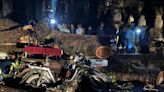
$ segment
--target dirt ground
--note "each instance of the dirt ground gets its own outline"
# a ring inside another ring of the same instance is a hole
[[[28,91],[15,88],[13,88],[5,86],[0,85],[0,92],[28,92]]]

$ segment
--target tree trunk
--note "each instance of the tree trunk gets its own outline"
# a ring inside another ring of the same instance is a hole
[[[13,11],[13,0],[3,0],[1,1],[2,3],[2,16],[5,17],[12,13]]]

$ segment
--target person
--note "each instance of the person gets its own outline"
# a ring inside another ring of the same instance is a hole
[[[117,45],[117,49],[118,51],[122,49],[122,43],[123,35],[123,31],[121,31],[121,28],[123,24],[122,17],[121,9],[117,8],[115,8],[113,12],[113,25],[115,32],[114,31],[115,35],[115,40]]]
[[[150,29],[150,43],[149,48],[151,52],[155,52],[156,48],[155,50],[155,45],[154,42],[155,44],[158,39],[158,41],[163,39],[163,24],[162,15],[158,14],[157,13],[154,25],[154,27]]]
[[[118,34],[117,32],[117,34],[119,37],[117,45],[117,48],[118,52],[123,53],[124,52],[125,44],[125,34],[126,34],[125,30],[121,29]]]
[[[100,26],[99,26],[97,31],[97,35],[106,35],[106,31],[104,22],[100,22]]]
[[[59,31],[62,32],[66,33],[70,33],[70,30],[68,28],[66,23],[61,24],[63,25],[58,24]]]
[[[75,32],[75,28],[74,24],[71,24],[70,27],[70,31],[73,35]]]
[[[126,42],[126,52],[129,53],[134,53],[135,51],[135,38],[136,40],[135,36],[135,32],[133,30],[133,26],[131,26],[131,27],[127,32],[125,36]]]
[[[136,36],[136,40],[137,52],[139,49],[141,53],[149,53],[148,42],[149,38],[148,40],[149,34],[147,30],[146,21],[146,20],[144,15],[141,15],[138,22],[138,25],[135,30]]]
[[[17,44],[18,47],[24,47],[25,45],[32,44],[39,41],[38,38],[39,40],[36,30],[34,30],[35,21],[31,20],[32,21],[29,21],[28,25],[23,26],[22,30],[24,31],[24,35],[23,35],[19,38],[19,42]]]
[[[96,35],[96,33],[91,26],[89,26],[87,31],[87,35]]]
[[[79,24],[77,25],[76,34],[83,35],[85,33],[85,29],[83,28],[81,24]]]
[[[134,24],[134,19],[133,15],[130,15],[127,22],[121,29],[119,33],[119,37],[118,44],[119,42],[118,47],[119,45],[118,49],[121,47],[122,52],[126,52],[124,51],[129,52],[132,50],[132,47],[134,51],[135,45],[134,43],[136,43],[132,41],[135,41],[133,40],[130,41],[131,37],[129,36],[133,35],[134,35],[134,30],[133,32]],[[135,39],[135,35],[134,37],[132,36],[132,39]],[[133,43],[132,45],[129,43]],[[129,46],[130,45],[132,46]]]

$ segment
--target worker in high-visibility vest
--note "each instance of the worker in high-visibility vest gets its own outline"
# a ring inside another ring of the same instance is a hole
[[[29,24],[24,26],[23,28],[23,32],[24,30],[26,34],[21,37],[20,40],[21,43],[36,43],[37,41],[36,37],[37,37],[36,33],[33,27],[35,24],[36,23],[32,20],[28,22],[30,23]]]
[[[15,61],[11,63],[9,75],[10,77],[14,77],[15,79],[15,76],[19,70],[20,68],[20,62],[18,58],[19,58],[19,55],[18,55],[16,60]]]

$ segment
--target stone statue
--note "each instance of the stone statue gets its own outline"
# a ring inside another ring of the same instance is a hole
[[[155,43],[154,45],[155,41],[160,40],[164,39],[163,38],[163,22],[162,15],[158,14],[157,13],[154,25],[154,28],[151,28],[150,31],[150,46],[149,46],[151,51],[153,51],[151,52],[155,51]]]

